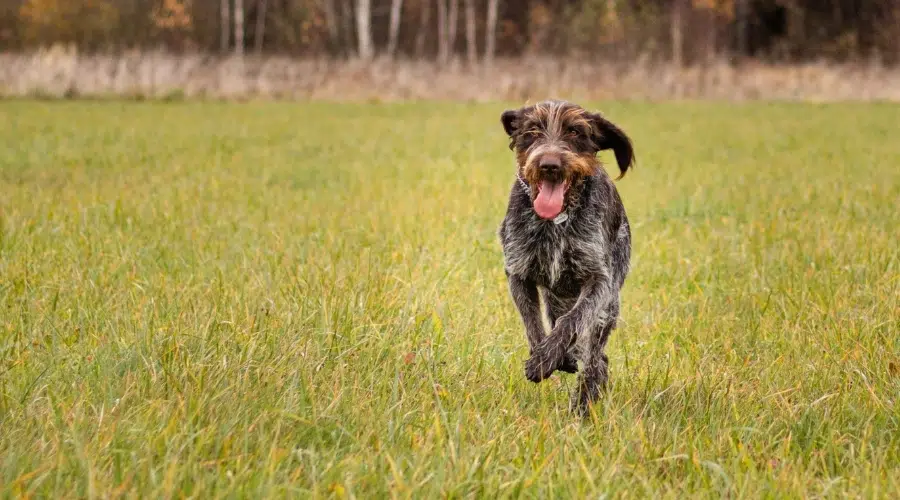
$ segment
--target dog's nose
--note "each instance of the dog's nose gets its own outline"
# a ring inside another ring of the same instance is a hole
[[[541,172],[547,174],[556,174],[560,172],[562,168],[561,160],[558,156],[552,155],[548,155],[541,158],[538,167]]]

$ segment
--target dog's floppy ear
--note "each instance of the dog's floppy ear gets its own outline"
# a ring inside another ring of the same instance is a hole
[[[517,110],[507,110],[502,113],[501,118],[501,122],[507,135],[510,139],[510,143],[509,146],[510,150],[514,150],[515,146],[517,132],[521,126],[524,112],[522,108]]]
[[[629,168],[633,166],[634,160],[634,153],[631,140],[625,132],[617,126],[598,113],[593,113],[589,115],[592,126],[592,138],[599,151],[611,149],[614,152],[620,172],[620,176],[616,179],[621,179]]]
[[[517,110],[507,110],[502,113],[501,118],[501,122],[508,136],[513,137],[521,123],[522,109]]]

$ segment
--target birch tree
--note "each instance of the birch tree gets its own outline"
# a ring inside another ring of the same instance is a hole
[[[261,55],[263,50],[264,38],[266,26],[267,4],[267,0],[257,0],[257,12],[256,25],[254,35],[255,41],[254,39],[255,50],[258,55]]]
[[[420,22],[416,36],[415,43],[415,55],[420,58],[424,56],[424,52],[427,32],[428,32],[430,22],[431,4],[431,0],[423,0],[421,5]]]
[[[397,48],[401,15],[402,12],[403,0],[392,0],[391,6],[389,28],[389,38],[387,52],[392,57],[395,55]]]
[[[450,0],[448,16],[447,22],[448,22],[447,31],[448,43],[447,41],[448,51],[447,55],[449,59],[455,51],[458,28],[458,22],[459,0]]]
[[[374,52],[371,29],[371,0],[357,0],[356,13],[356,21],[358,48],[358,56],[364,60],[370,60],[374,57]]]
[[[449,61],[454,50],[457,31],[459,0],[437,0],[438,6],[438,58],[439,62],[444,63]]]
[[[240,57],[243,56],[244,50],[244,11],[243,0],[234,0],[234,28],[235,50],[235,55]]]
[[[230,11],[230,4],[229,0],[221,0],[220,5],[220,48],[223,53],[227,53],[229,49],[231,28]]]
[[[351,0],[342,0],[342,14],[339,19],[343,20],[341,24],[343,27],[342,31],[343,35],[343,51],[348,55],[353,51],[354,41],[353,37],[354,29],[353,25],[355,21]]]
[[[474,65],[477,58],[476,35],[476,22],[475,5],[474,0],[465,0],[466,35],[467,55],[467,60],[470,65]]]
[[[683,57],[683,22],[686,0],[673,0],[670,27],[670,31],[672,55],[672,63],[677,68],[683,67],[684,60]]]
[[[499,6],[499,0],[488,0],[488,4],[486,21],[485,48],[485,61],[488,63],[492,63],[494,59],[496,50],[496,29],[498,20]]]

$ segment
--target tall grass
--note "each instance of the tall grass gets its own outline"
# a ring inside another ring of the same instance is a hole
[[[89,55],[58,46],[26,53],[0,54],[0,97],[34,97],[53,98],[76,97],[172,99],[190,98],[358,101],[457,100],[478,101],[539,99],[546,95],[564,95],[579,99],[626,99],[653,100],[678,99],[825,101],[900,101],[900,69],[884,67],[877,63],[829,64],[767,64],[752,62],[734,65],[722,60],[707,65],[679,68],[649,58],[626,62],[530,57],[500,60],[489,66],[481,64],[471,67],[457,60],[444,66],[430,61],[377,61],[371,62],[275,57],[226,57],[202,54],[179,55],[162,52],[138,51],[115,55]]]
[[[618,183],[634,227],[634,260],[623,298],[623,321],[609,344],[613,386],[588,420],[579,421],[566,411],[575,377],[562,374],[536,386],[522,376],[527,350],[519,320],[507,294],[495,232],[512,182],[512,159],[498,119],[506,104],[162,104],[8,102],[0,104],[0,489],[4,496],[97,497],[582,497],[896,497],[900,491],[900,281],[896,207],[900,194],[896,105],[819,105],[605,104],[600,108],[634,136],[640,164]]]

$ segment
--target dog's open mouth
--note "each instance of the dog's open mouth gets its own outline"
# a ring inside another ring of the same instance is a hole
[[[538,193],[533,203],[535,211],[541,218],[548,219],[553,219],[559,215],[563,210],[564,198],[569,186],[567,182],[555,182],[548,180],[543,180],[538,188]]]

